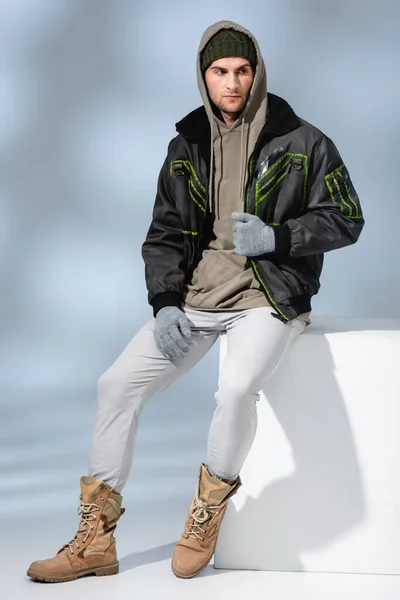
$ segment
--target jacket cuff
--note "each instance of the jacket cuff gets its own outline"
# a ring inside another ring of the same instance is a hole
[[[180,293],[175,291],[166,291],[168,292],[163,292],[156,295],[151,299],[150,303],[153,308],[153,314],[155,318],[158,312],[158,311],[165,307],[170,306],[176,306],[181,309],[182,297]]]
[[[288,255],[290,252],[292,244],[291,243],[291,231],[287,225],[273,227],[275,236],[275,253],[279,255]]]

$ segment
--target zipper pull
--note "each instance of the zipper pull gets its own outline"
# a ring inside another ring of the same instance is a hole
[[[175,175],[178,177],[185,177],[186,175],[186,173],[183,162],[177,161],[175,161],[172,167],[173,170]]]
[[[272,311],[271,316],[281,321],[286,324],[288,321],[282,317],[279,313],[275,312],[273,312]]]
[[[299,171],[303,169],[303,158],[294,158],[292,157],[289,164],[289,173],[292,168],[296,171]]]

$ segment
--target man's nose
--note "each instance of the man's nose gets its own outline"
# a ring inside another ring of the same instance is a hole
[[[227,77],[227,87],[228,89],[233,91],[237,90],[238,84],[238,76],[235,74],[228,74]]]

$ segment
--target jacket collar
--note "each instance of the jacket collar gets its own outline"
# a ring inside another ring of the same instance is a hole
[[[268,93],[268,116],[266,123],[261,132],[260,137],[268,134],[273,136],[285,134],[295,129],[299,126],[300,122],[293,110],[285,100],[274,94]],[[190,113],[175,125],[177,132],[191,141],[196,142],[205,143],[210,137],[210,124],[204,106],[201,106]]]

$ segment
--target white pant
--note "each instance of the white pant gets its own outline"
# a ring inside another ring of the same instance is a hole
[[[245,310],[210,312],[185,308],[185,312],[192,324],[192,336],[189,350],[184,358],[171,361],[163,356],[157,348],[153,334],[154,318],[150,321],[136,334],[110,368],[100,376],[98,383],[98,402],[91,449],[90,475],[101,479],[120,492],[127,480],[131,467],[139,414],[146,401],[156,393],[166,388],[194,366],[214,344],[222,331],[227,333],[227,355],[221,369],[215,396],[217,404],[209,431],[206,463],[213,474],[225,478],[233,478],[239,473],[253,442],[257,424],[257,402],[259,390],[276,369],[289,345],[297,335],[303,332],[305,325],[298,319],[285,323],[271,316],[271,307],[262,307]]]

